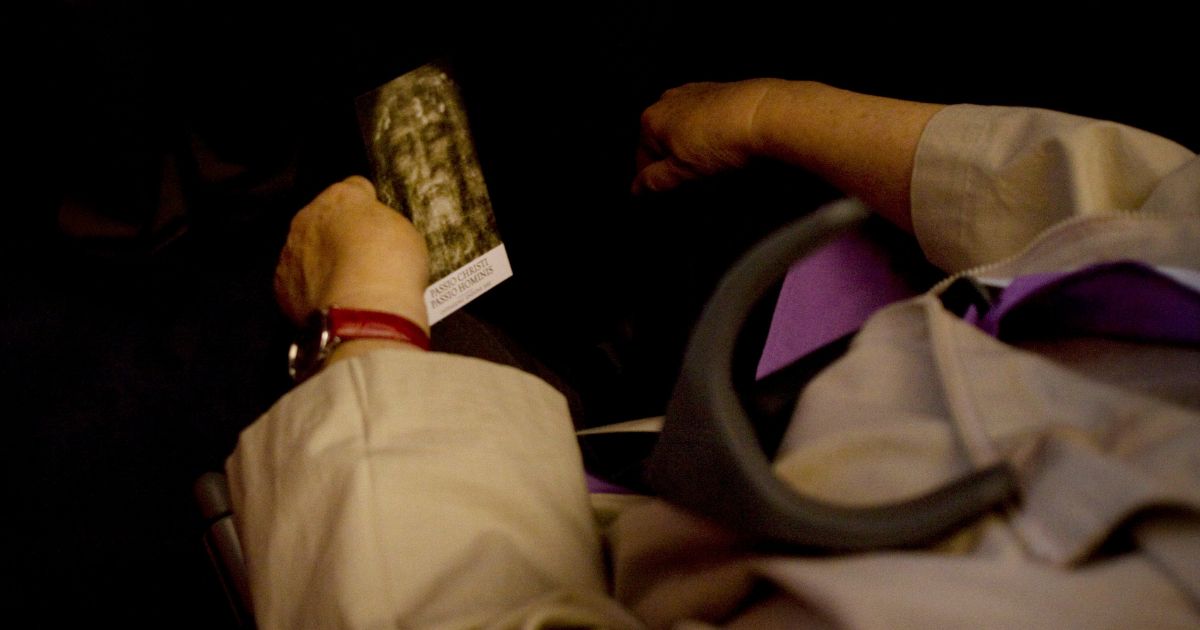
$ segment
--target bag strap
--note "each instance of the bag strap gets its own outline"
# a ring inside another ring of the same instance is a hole
[[[808,550],[849,551],[929,545],[965,524],[1017,497],[1016,477],[1005,462],[978,470],[917,499],[874,507],[846,507],[814,500],[799,494],[775,476],[736,387],[732,367],[739,335],[756,301],[783,277],[792,261],[811,252],[845,230],[861,225],[869,213],[859,201],[839,200],[777,231],[748,253],[724,276],[702,313],[692,335],[659,439],[648,463],[648,482],[661,497],[710,519],[760,544]]]

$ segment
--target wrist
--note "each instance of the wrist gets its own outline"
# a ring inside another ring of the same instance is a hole
[[[334,306],[314,312],[289,351],[289,371],[295,381],[303,381],[333,361],[358,355],[379,347],[402,348],[426,350],[431,346],[427,328],[405,317],[392,312]]]
[[[778,84],[787,82],[776,79],[754,79],[749,83],[754,86],[756,92],[747,129],[747,144],[749,155],[765,155],[771,140],[775,114],[773,110],[778,106],[779,91],[784,88]]]
[[[430,329],[423,291],[414,286],[407,290],[397,290],[393,287],[385,287],[378,289],[359,283],[354,290],[345,290],[331,291],[321,298],[313,310],[319,310],[335,306],[340,308],[391,313],[411,321],[427,334]]]
[[[804,166],[803,154],[810,153],[805,149],[813,134],[810,130],[830,122],[828,107],[821,104],[822,94],[834,88],[812,81],[792,81],[776,79],[764,79],[762,91],[751,121],[750,130],[750,145],[754,155]]]

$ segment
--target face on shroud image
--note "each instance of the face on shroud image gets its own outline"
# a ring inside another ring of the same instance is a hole
[[[430,253],[430,278],[437,279],[455,270],[500,244],[490,201],[468,128],[464,106],[453,81],[442,68],[432,65],[419,68],[385,85],[367,97],[376,99],[369,111],[370,120],[364,122],[381,200],[409,217],[426,237]]]

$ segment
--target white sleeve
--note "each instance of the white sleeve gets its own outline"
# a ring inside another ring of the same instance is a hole
[[[226,466],[259,625],[264,628],[339,628],[482,625],[521,617],[519,624],[620,625],[621,614],[607,598],[597,533],[590,509],[577,444],[563,397],[544,382],[515,369],[459,356],[382,350],[336,363],[285,397],[244,432]]]
[[[1194,157],[1194,153],[1169,140],[1123,125],[1040,109],[959,105],[942,109],[927,125],[917,150],[912,181],[912,213],[915,233],[930,260],[950,272],[1011,256],[1047,227],[1073,216],[1139,209],[1164,179]]]

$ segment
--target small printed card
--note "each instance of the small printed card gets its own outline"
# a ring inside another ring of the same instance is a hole
[[[511,267],[498,231],[490,199],[477,158],[460,93],[449,71],[437,63],[417,68],[356,99],[358,116],[380,200],[409,218],[426,239],[430,256],[430,286],[426,289],[425,298],[431,326],[513,275]]]

